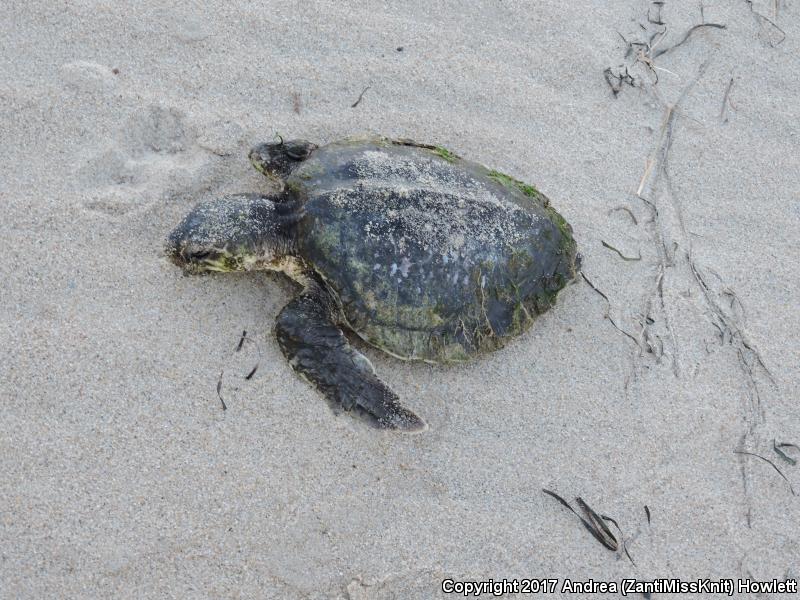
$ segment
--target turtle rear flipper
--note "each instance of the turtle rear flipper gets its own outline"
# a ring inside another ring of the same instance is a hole
[[[276,335],[280,347],[294,369],[315,385],[334,406],[349,411],[354,409],[362,413],[379,428],[393,429],[409,432],[417,432],[426,429],[424,421],[412,412],[400,405],[397,395],[379,380],[370,361],[351,346],[341,329],[335,324],[336,304],[321,282],[311,279],[300,296],[291,301],[280,313],[276,322]]]

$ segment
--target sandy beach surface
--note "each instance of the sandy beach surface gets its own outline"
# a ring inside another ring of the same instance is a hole
[[[371,2],[7,2],[0,23],[0,349],[0,598],[154,598],[423,599],[443,597],[441,580],[559,578],[557,596],[565,579],[618,582],[626,578],[795,580],[800,572],[800,469],[774,450],[776,444],[800,444],[800,321],[800,3],[795,0],[708,2],[591,1]],[[491,356],[455,368],[404,363],[362,346],[384,380],[431,426],[425,434],[406,436],[372,430],[346,415],[338,416],[286,363],[271,333],[274,317],[296,291],[288,280],[263,273],[185,278],[162,254],[164,236],[196,202],[234,191],[268,192],[268,182],[247,164],[246,149],[277,134],[323,142],[369,132],[433,143],[537,185],[572,225],[582,253],[585,279],[568,287],[528,333]],[[544,487],[573,503],[577,496],[618,524],[616,551],[606,549]],[[800,449],[778,445],[788,459],[800,459]],[[253,341],[234,353],[243,329]]]

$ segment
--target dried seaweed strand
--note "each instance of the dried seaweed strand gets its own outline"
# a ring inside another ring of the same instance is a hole
[[[640,252],[638,257],[629,257],[624,255],[620,250],[603,240],[601,240],[602,245],[607,248],[617,253],[623,260],[628,261],[638,261],[642,259]]]
[[[789,443],[777,443],[776,440],[773,440],[773,448],[776,453],[784,460],[793,466],[797,464],[797,460],[791,457],[780,448],[785,448],[792,447],[796,449],[800,450],[800,449],[797,445]]]
[[[757,454],[749,452],[743,451],[734,451],[735,454],[739,454],[751,456],[758,458],[772,466],[773,468],[784,480],[788,484],[789,488],[793,495],[797,495],[795,492],[791,483],[789,480],[783,473],[773,462],[766,458]]]
[[[632,211],[628,208],[624,206],[618,206],[610,209],[609,213],[620,211],[626,212],[629,216],[635,225],[638,225],[638,221],[636,217]]]
[[[713,23],[702,23],[692,27],[686,32],[681,40],[675,44],[667,48],[662,49],[652,54],[651,58],[654,59],[678,47],[687,41],[694,32],[699,29],[708,27],[722,29],[726,29],[726,25]]]
[[[216,388],[217,394],[222,406],[223,411],[227,410],[227,407],[221,393],[222,383],[223,380],[224,368],[220,373]]]
[[[724,93],[720,115],[719,119],[723,122],[727,122],[727,108],[729,101],[729,95],[735,80],[735,78],[731,77]]]
[[[591,523],[582,516],[565,500],[556,493],[546,489],[541,489],[544,493],[552,497],[577,516],[586,529],[591,533],[593,537],[609,550],[616,551],[618,547],[617,541],[613,534],[598,515],[579,498],[575,500],[593,521]],[[607,537],[602,534],[606,533]]]
[[[577,497],[575,501],[585,514],[589,523],[592,525],[592,529],[596,538],[605,546],[612,551],[616,551],[619,546],[616,538],[605,523],[601,516],[585,503],[582,498]]]
[[[611,305],[610,301],[606,294],[605,294],[593,284],[583,272],[580,273],[582,277],[593,290],[606,300],[607,306],[604,317],[609,320],[613,327],[631,339],[637,346],[641,348],[639,341],[629,333],[619,327],[609,313],[609,309]]]
[[[616,527],[619,532],[621,542],[623,551],[635,568],[637,566],[635,562],[632,558],[627,548],[625,540],[624,534],[621,529],[616,520],[612,518],[605,515],[600,515],[602,519],[612,523]]]

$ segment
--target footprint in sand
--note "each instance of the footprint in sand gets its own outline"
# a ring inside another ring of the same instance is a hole
[[[87,92],[100,92],[112,90],[117,84],[118,78],[113,71],[111,67],[93,62],[80,60],[64,64],[60,68],[61,76],[65,84],[70,87]]]
[[[178,197],[193,196],[212,185],[222,165],[213,163],[221,157],[228,157],[243,151],[244,131],[240,124],[228,119],[217,119],[194,127],[177,108],[154,104],[134,111],[125,121],[112,142],[104,149],[93,154],[78,173],[83,185],[94,189],[94,193],[83,205],[87,210],[117,217],[146,204]]]
[[[83,184],[96,190],[82,206],[89,211],[117,217],[141,207],[147,198],[158,198],[165,193],[174,193],[174,184],[191,187],[197,169],[195,132],[178,109],[155,104],[134,111],[124,122],[113,142],[105,149],[95,153],[78,172]]]
[[[158,105],[153,105],[137,111],[128,119],[126,126],[122,129],[122,145],[132,156],[141,156],[148,153],[165,154],[175,154],[185,151],[194,142],[194,135],[181,112],[173,108],[169,108]]]

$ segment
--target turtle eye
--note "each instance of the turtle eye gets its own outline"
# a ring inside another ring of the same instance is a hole
[[[289,158],[295,161],[301,161],[306,159],[317,147],[316,145],[305,140],[292,140],[283,144],[284,151]]]

